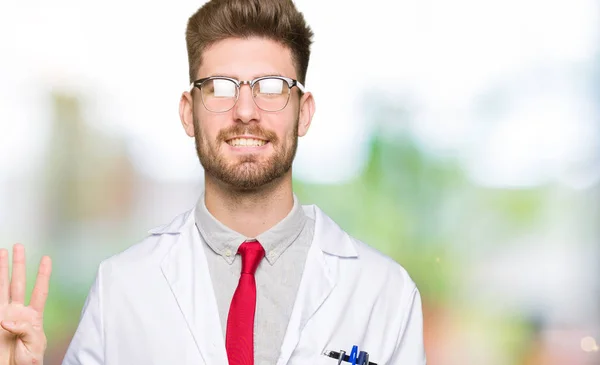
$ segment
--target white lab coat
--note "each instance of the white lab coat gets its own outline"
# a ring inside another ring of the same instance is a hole
[[[227,355],[211,279],[207,266],[201,237],[194,223],[194,214],[192,210],[174,219],[170,224],[150,231],[149,237],[121,253],[102,262],[81,314],[81,320],[64,359],[63,365],[187,365],[227,365]],[[417,288],[405,270],[394,261],[350,236],[316,206],[303,206],[307,215],[315,219],[315,234],[307,259],[300,286],[278,359],[277,365],[336,365],[338,360],[323,356],[325,350],[350,351],[354,344],[370,354],[370,361],[378,364],[425,365],[423,340],[421,300]]]

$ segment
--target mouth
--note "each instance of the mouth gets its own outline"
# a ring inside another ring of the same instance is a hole
[[[226,140],[227,144],[233,147],[261,147],[265,145],[270,141],[262,139],[261,139],[254,137],[236,137]]]

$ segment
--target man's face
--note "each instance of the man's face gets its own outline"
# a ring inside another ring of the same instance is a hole
[[[183,114],[190,113],[193,123],[189,123],[190,115],[181,115],[187,133],[195,138],[197,153],[207,176],[214,178],[237,190],[250,190],[259,188],[291,172],[291,168],[297,147],[298,135],[304,136],[308,128],[314,107],[310,93],[305,94],[300,99],[298,87],[293,87],[287,106],[282,110],[275,112],[267,112],[260,109],[254,102],[250,85],[241,85],[237,102],[231,110],[219,113],[212,112],[206,109],[202,102],[201,92],[198,88],[192,89],[191,108],[186,112],[184,107]],[[204,51],[202,63],[197,74],[197,79],[212,76],[227,76],[241,81],[254,79],[261,76],[278,75],[296,79],[296,72],[289,49],[273,41],[261,38],[227,39],[216,43]]]

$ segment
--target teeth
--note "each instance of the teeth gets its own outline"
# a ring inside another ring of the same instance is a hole
[[[266,144],[266,141],[255,139],[240,138],[236,138],[229,141],[227,142],[231,145],[235,147],[257,147],[262,146]]]

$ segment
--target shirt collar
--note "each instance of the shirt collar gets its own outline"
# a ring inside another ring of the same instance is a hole
[[[293,207],[286,217],[270,229],[262,233],[256,237],[247,237],[229,228],[216,219],[207,209],[205,203],[204,194],[202,194],[197,203],[195,211],[195,217],[196,225],[204,240],[214,252],[218,254],[230,264],[232,264],[239,247],[244,241],[257,240],[261,243],[265,251],[265,257],[272,266],[285,250],[294,242],[301,232],[305,225],[307,217],[295,194],[293,196]]]

